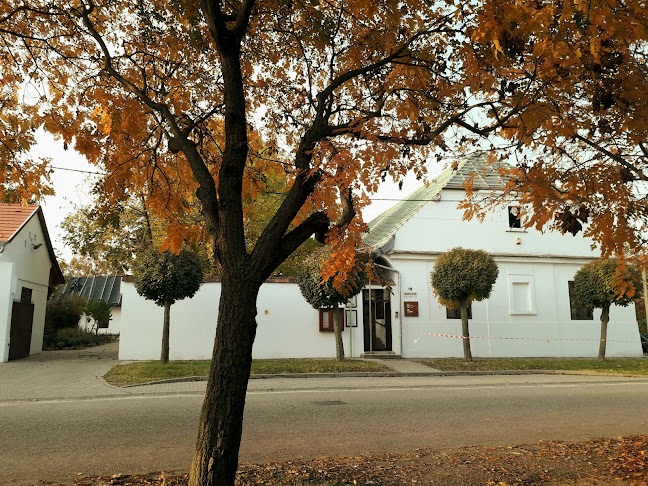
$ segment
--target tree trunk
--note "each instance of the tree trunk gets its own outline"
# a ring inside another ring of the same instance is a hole
[[[338,362],[343,361],[345,357],[344,352],[344,347],[342,337],[342,331],[340,315],[340,310],[337,306],[333,308],[333,325],[335,337],[336,347],[336,361]]]
[[[256,331],[256,307],[259,285],[249,283],[250,279],[238,275],[233,278],[223,277],[214,350],[200,422],[197,442],[190,473],[189,486],[233,486],[238,464],[238,456],[241,437],[244,406],[252,359],[252,348]]]
[[[170,322],[170,313],[171,301],[165,298],[164,305],[163,332],[162,333],[161,356],[160,360],[162,364],[168,363],[169,359],[169,344]]]
[[[468,313],[467,306],[464,302],[460,306],[460,310],[462,325],[463,347],[464,359],[467,361],[471,361],[473,360],[471,352],[470,339],[469,328]]]
[[[609,311],[610,307],[609,305],[602,308],[601,321],[600,343],[599,347],[598,358],[600,360],[605,360],[606,347],[607,339],[607,327],[609,320]]]

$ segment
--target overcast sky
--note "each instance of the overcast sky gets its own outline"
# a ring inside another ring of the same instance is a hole
[[[72,149],[64,150],[62,142],[54,140],[52,136],[43,132],[38,135],[39,143],[32,151],[33,155],[51,158],[51,165],[53,169],[51,178],[56,194],[45,198],[42,204],[44,214],[50,236],[59,260],[69,261],[72,256],[72,251],[63,244],[61,237],[62,233],[60,225],[64,218],[74,210],[75,206],[89,204],[91,200],[90,193],[93,181],[99,177],[79,171],[97,172],[97,168],[87,162],[85,158],[77,153]],[[365,221],[369,221],[393,205],[401,198],[412,192],[423,183],[410,176],[403,182],[403,189],[399,191],[397,184],[388,181],[383,184],[380,191],[375,195],[375,199],[393,199],[374,201],[364,212]],[[435,174],[440,170],[439,166],[433,170]]]

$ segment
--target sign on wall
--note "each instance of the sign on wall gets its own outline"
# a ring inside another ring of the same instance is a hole
[[[405,316],[408,317],[418,317],[419,315],[418,306],[418,302],[416,301],[405,301],[404,304],[404,308]]]
[[[333,316],[334,309],[323,308],[325,309],[319,309],[319,332],[330,332],[334,331],[334,327]],[[344,326],[345,318],[344,320],[345,308],[339,308],[338,311],[340,315],[340,323],[341,329],[343,332],[345,325]]]

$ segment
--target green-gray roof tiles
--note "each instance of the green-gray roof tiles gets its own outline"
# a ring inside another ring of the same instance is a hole
[[[418,189],[368,223],[369,231],[363,236],[363,242],[374,251],[385,252],[389,250],[388,245],[398,230],[429,202],[438,199],[441,189],[463,189],[466,181],[473,177],[473,188],[483,190],[495,190],[504,188],[505,181],[498,172],[497,168],[488,164],[488,152],[480,151],[469,154],[456,164],[446,169],[427,184]]]

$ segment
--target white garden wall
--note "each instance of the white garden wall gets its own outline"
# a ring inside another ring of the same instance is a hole
[[[258,327],[253,352],[254,359],[280,358],[335,357],[334,333],[319,331],[319,314],[303,299],[295,283],[266,283],[261,288],[258,299],[257,316]],[[206,282],[193,298],[177,302],[171,308],[170,347],[170,360],[211,359],[213,348],[220,293],[220,282]],[[163,312],[162,308],[138,295],[132,282],[122,282],[122,308],[119,358],[125,360],[159,360],[161,343]],[[348,329],[343,333],[345,349],[349,349],[349,334]]]

